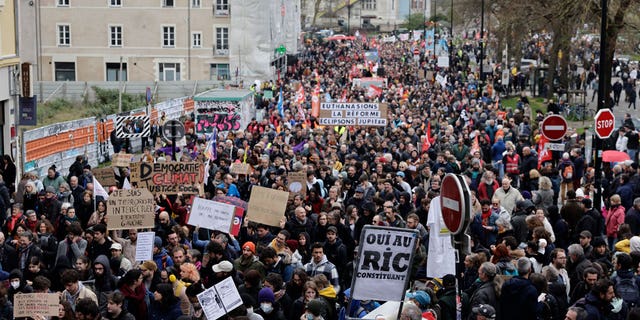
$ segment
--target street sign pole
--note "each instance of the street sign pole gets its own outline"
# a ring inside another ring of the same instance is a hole
[[[605,45],[601,45],[607,43],[607,38],[606,34],[608,17],[608,0],[601,0],[601,17],[600,40],[601,47],[600,54],[600,60],[598,94],[598,100],[597,109],[600,110],[606,108],[606,103],[608,99],[606,95],[607,90],[606,85],[611,81],[607,81],[607,77],[611,75],[611,70],[606,70],[601,66],[608,65],[603,62],[607,59]],[[602,192],[601,188],[602,156],[602,151],[603,143],[601,138],[596,135],[594,142],[595,161],[594,165],[595,173],[595,198],[593,202],[593,207],[600,211],[602,206],[601,199]]]
[[[172,136],[172,157],[173,161],[177,161],[176,152],[176,126],[171,126]]]

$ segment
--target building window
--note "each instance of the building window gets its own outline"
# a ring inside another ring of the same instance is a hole
[[[200,32],[193,32],[192,35],[192,47],[195,48],[201,48],[202,46],[202,33]]]
[[[228,54],[229,42],[229,32],[228,28],[216,28],[216,55],[224,55]]]
[[[55,81],[76,81],[75,68],[75,62],[54,62],[55,70]]]
[[[174,7],[174,0],[162,0],[162,6],[165,7]]]
[[[159,66],[159,81],[180,81],[180,64],[178,63],[160,63]]]
[[[115,62],[117,63],[106,63],[106,81],[127,81],[127,63],[122,63],[122,72],[120,72],[120,63]],[[122,75],[122,77],[119,76]]]
[[[191,4],[192,8],[200,8],[201,6],[201,0],[191,0]]]
[[[230,80],[230,75],[229,64],[211,64],[210,67],[210,80]]]
[[[57,40],[58,46],[70,46],[70,25],[66,24],[62,25],[58,25]]]
[[[215,15],[229,15],[229,4],[228,0],[216,0],[215,9]]]
[[[365,10],[376,10],[376,0],[363,0],[362,5],[362,9]]]
[[[112,7],[121,7],[122,5],[122,0],[109,0],[109,6]]]
[[[70,4],[70,0],[57,0],[57,6],[62,7],[68,7]]]
[[[122,38],[122,26],[109,26],[109,45],[112,47],[120,47],[123,45]]]
[[[163,26],[163,33],[162,38],[163,36],[163,41],[162,43],[163,47],[175,47],[175,26]]]

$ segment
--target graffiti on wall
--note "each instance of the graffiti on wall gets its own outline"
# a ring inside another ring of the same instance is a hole
[[[197,101],[195,106],[196,114],[196,132],[200,134],[213,132],[214,127],[219,131],[241,130],[241,109],[238,102],[228,101]]]

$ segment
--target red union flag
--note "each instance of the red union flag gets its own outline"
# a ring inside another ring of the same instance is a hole
[[[304,88],[301,84],[296,93],[296,98],[295,100],[297,104],[301,104],[305,102],[305,97]]]
[[[374,85],[370,85],[368,89],[367,96],[370,97],[377,97],[381,95],[382,93],[382,88]]]
[[[543,162],[547,161],[552,160],[553,157],[551,152],[547,149],[545,148],[545,144],[550,141],[546,138],[547,137],[541,136],[538,143],[538,169],[540,169],[542,165]]]
[[[320,96],[319,98],[320,92],[320,88],[319,84],[317,84],[314,89],[311,100],[312,104],[312,110],[311,115],[316,118],[320,117],[319,116],[320,108]]]

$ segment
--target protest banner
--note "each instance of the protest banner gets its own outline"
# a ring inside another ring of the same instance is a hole
[[[132,185],[142,188],[146,188],[153,194],[176,194],[180,193],[185,195],[198,194],[204,175],[204,167],[202,163],[194,162],[176,162],[154,163],[138,162],[131,165],[130,177]]]
[[[207,319],[211,320],[215,320],[223,316],[236,308],[242,304],[242,299],[231,277],[229,277],[209,288],[203,292],[197,295],[197,298]]]
[[[280,221],[284,218],[289,194],[288,192],[257,186],[252,186],[246,219],[255,222],[271,226],[280,226]]]
[[[60,296],[56,293],[29,293],[25,294],[21,293],[14,294],[14,299],[13,318],[32,317],[36,314],[46,317],[54,317],[59,315],[59,306]]]
[[[140,232],[137,236],[135,261],[143,261],[152,260],[153,255],[152,251],[155,237],[155,232]]]
[[[126,190],[116,190],[111,193],[107,202],[108,229],[111,230],[154,228],[155,204],[154,196],[147,190],[143,188]]]
[[[237,237],[239,235],[240,229],[242,225],[244,214],[244,209],[240,207],[235,207],[233,223],[231,229],[230,234]]]
[[[190,215],[187,224],[204,228],[221,231],[225,233],[229,233],[231,229],[235,214],[235,206],[228,204],[200,198],[195,198],[193,202]]]
[[[386,126],[387,122],[387,103],[349,103],[325,102],[320,104],[320,116],[318,119],[319,125],[358,126]]]
[[[418,235],[418,230],[388,227],[381,227],[368,225],[363,228],[361,236],[357,263],[352,282],[352,299],[365,300],[403,301],[405,294],[405,290],[409,282],[413,256]]]
[[[289,172],[287,177],[288,187],[289,192],[296,194],[300,194],[305,197],[306,193],[306,171],[301,171],[297,172]]]
[[[129,167],[129,166],[131,162],[132,156],[131,154],[123,153],[117,153],[112,156],[112,166],[115,167]]]
[[[247,163],[232,163],[230,167],[230,173],[234,174],[238,174],[247,175],[251,173],[252,169],[251,165]]]
[[[117,182],[115,178],[115,174],[114,169],[113,167],[106,167],[104,168],[95,168],[91,170],[94,177],[99,181],[100,181],[103,186],[116,186]]]
[[[217,196],[212,199],[215,201],[229,204],[242,208],[245,212],[248,208],[248,203],[245,201],[240,199],[240,198],[228,196]]]

